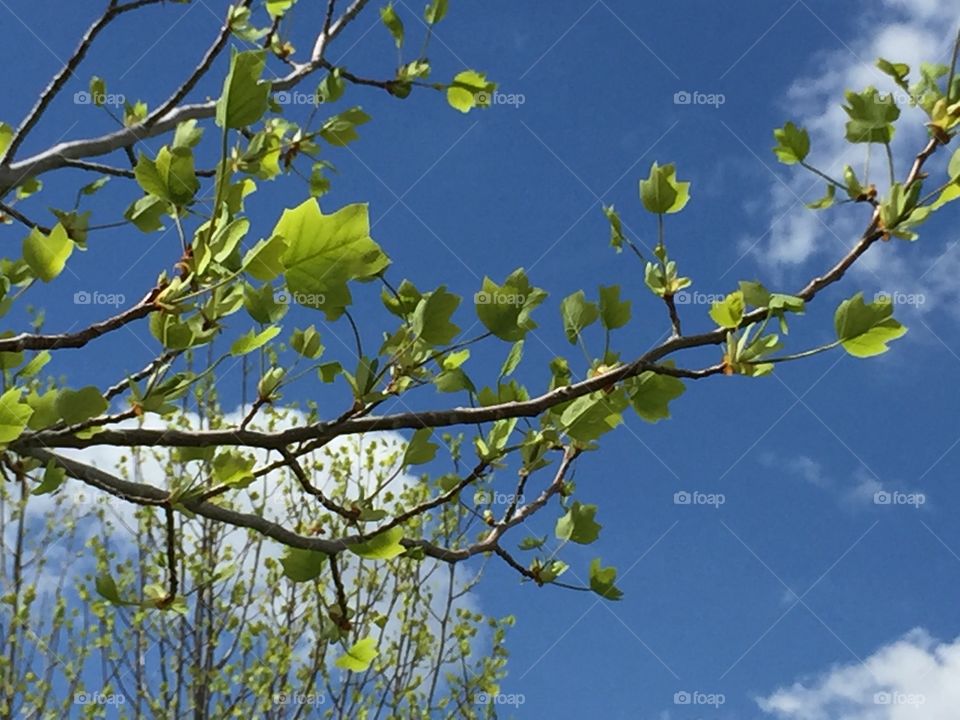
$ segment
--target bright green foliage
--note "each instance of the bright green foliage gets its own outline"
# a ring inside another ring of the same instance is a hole
[[[360,640],[351,647],[340,657],[335,661],[335,665],[342,669],[354,672],[365,672],[379,653],[376,647],[376,641],[374,637],[370,636]]]
[[[892,95],[881,95],[876,88],[870,87],[860,93],[846,92],[847,104],[843,107],[850,119],[846,125],[846,139],[852,143],[874,143],[889,144],[892,140],[895,130],[893,124],[901,115]]]
[[[684,393],[685,387],[682,381],[678,378],[652,371],[646,371],[627,383],[630,402],[636,412],[642,419],[653,423],[670,417],[669,403]]]
[[[430,0],[429,4],[425,7],[424,17],[427,23],[431,25],[437,24],[446,16],[448,9],[448,0]]]
[[[574,501],[567,511],[556,523],[555,534],[558,539],[581,544],[589,544],[595,542],[599,536],[602,526],[594,521],[597,510],[597,505],[583,505],[578,501]]]
[[[88,386],[78,390],[64,389],[60,391],[56,398],[55,409],[59,418],[69,425],[74,425],[103,414],[109,406],[97,387]]]
[[[576,344],[583,330],[594,323],[600,316],[600,311],[597,304],[586,301],[585,292],[581,290],[572,294],[563,300],[561,304],[561,312],[565,334],[570,344]]]
[[[329,320],[336,319],[351,302],[348,281],[370,279],[385,269],[389,263],[386,256],[370,236],[367,205],[357,204],[348,206],[330,215],[324,215],[315,200],[310,199],[293,209],[285,210],[273,231],[273,237],[281,237],[286,247],[281,256],[287,286],[292,293],[307,296],[311,300],[303,304],[322,310]]]
[[[826,188],[826,194],[818,200],[807,204],[807,208],[815,210],[826,209],[834,205],[836,190],[836,186],[832,184],[828,184]]]
[[[30,405],[21,400],[22,390],[13,388],[0,395],[0,444],[6,444],[18,438],[25,429],[33,411]]]
[[[615,586],[617,572],[614,567],[603,567],[600,558],[596,558],[590,562],[589,577],[590,588],[596,593],[605,599],[615,601],[620,599],[624,593]]]
[[[521,268],[511,274],[500,286],[487,277],[484,278],[480,292],[475,297],[477,314],[480,320],[487,329],[500,339],[512,342],[523,339],[527,332],[537,327],[531,316],[532,311],[546,299],[547,295],[544,291],[531,285],[525,273]]]
[[[476,107],[488,107],[492,101],[491,95],[497,89],[497,84],[487,80],[485,74],[472,70],[465,70],[456,75],[447,90],[447,99],[450,105],[461,112],[466,113]]]
[[[861,292],[842,302],[835,313],[835,325],[837,338],[848,353],[856,357],[869,357],[881,354],[889,350],[887,343],[904,335],[908,330],[893,318],[893,306],[889,300],[881,299],[869,304],[865,303]]]
[[[392,2],[380,9],[381,21],[391,34],[398,49],[402,47],[404,40],[404,27],[402,22],[395,10]]]
[[[267,110],[271,84],[261,81],[266,61],[265,52],[260,50],[238,52],[234,50],[231,58],[230,69],[223,86],[223,91],[217,104],[216,120],[219,127],[235,129],[246,127],[258,121]]]
[[[414,433],[405,451],[403,461],[404,465],[417,465],[424,464],[433,460],[439,447],[436,443],[429,442],[433,431],[429,428],[421,428]]]
[[[629,323],[631,318],[632,304],[630,300],[620,300],[621,289],[618,285],[599,288],[600,299],[599,307],[601,324],[608,330],[618,329],[625,326]]]
[[[378,534],[363,542],[350,545],[348,549],[354,554],[366,559],[377,560],[389,560],[402,554],[406,551],[401,542],[404,535],[402,527],[396,527]]]
[[[327,563],[327,557],[321,553],[298,548],[286,548],[280,561],[283,568],[283,575],[294,582],[306,582],[316,579],[323,571]]]
[[[61,223],[57,223],[47,236],[38,228],[33,228],[23,242],[23,258],[32,271],[44,282],[49,282],[56,278],[63,270],[74,248],[74,242],[70,238]]]
[[[778,143],[773,150],[780,162],[787,165],[802,163],[810,152],[810,141],[808,132],[804,129],[798,127],[791,122],[787,122],[783,127],[774,130],[774,136]]]
[[[622,221],[613,206],[604,206],[603,211],[609,221],[611,230],[611,238],[610,243],[618,252],[622,251],[622,248],[625,241],[625,237],[623,231]]]
[[[718,301],[713,303],[709,312],[710,316],[719,326],[732,329],[737,328],[741,323],[745,310],[744,297],[742,291],[737,291],[729,294],[723,301]]]
[[[277,335],[282,329],[278,326],[272,326],[258,333],[253,328],[246,334],[240,337],[231,345],[230,354],[234,356],[241,356],[247,354],[264,346]]]
[[[643,205],[649,212],[657,214],[670,214],[680,212],[690,200],[690,182],[679,182],[676,177],[676,169],[673,163],[661,166],[654,162],[651,168],[648,178],[640,181],[640,194]]]

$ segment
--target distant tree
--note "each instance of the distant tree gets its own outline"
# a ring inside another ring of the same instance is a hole
[[[848,165],[837,179],[811,165],[808,132],[790,123],[775,131],[777,158],[823,178],[827,189],[814,212],[839,204],[864,216],[864,231],[836,264],[790,294],[746,280],[708,310],[714,329],[687,335],[676,297],[692,285],[668,249],[667,223],[692,197],[673,164],[654,164],[640,184],[641,206],[655,218],[657,242],[649,248],[612,207],[605,208],[614,249],[637,257],[649,292],[664,309],[665,340],[637,357],[622,358],[614,339],[631,327],[634,288],[583,288],[558,302],[561,327],[584,358],[555,357],[530,390],[515,377],[536,312],[548,297],[520,268],[499,283],[487,277],[469,302],[483,332],[466,338],[457,324],[463,299],[441,284],[425,289],[397,279],[389,258],[372,238],[365,204],[320,210],[330,182],[324,151],[358,141],[358,127],[371,120],[358,106],[323,112],[354,92],[386,92],[399,99],[433,90],[464,114],[494,103],[498,86],[473,69],[438,82],[427,54],[434,28],[447,14],[446,0],[432,0],[424,12],[419,50],[404,57],[407,29],[391,4],[379,11],[401,60],[381,76],[358,76],[328,59],[330,48],[369,3],[321,3],[315,39],[306,55],[286,41],[296,0],[240,1],[228,9],[222,28],[189,76],[157,108],[126,102],[117,118],[105,80],[95,77],[76,101],[101,107],[118,128],[21,157],[21,147],[113,21],[163,0],[112,0],[18,126],[0,124],[0,212],[22,240],[21,252],[0,261],[2,310],[40,305],[77,248],[111,258],[92,238],[108,227],[153,234],[169,223],[180,243],[138,302],[88,327],[44,333],[41,313],[32,327],[0,336],[2,469],[3,595],[0,665],[0,717],[58,717],[77,710],[74,693],[99,693],[83,712],[105,714],[104,698],[123,696],[129,717],[182,716],[474,717],[497,713],[476,698],[495,692],[505,669],[504,621],[476,614],[465,595],[477,578],[462,568],[470,558],[495,559],[536,585],[554,584],[619,599],[615,570],[595,559],[567,582],[563,547],[598,540],[597,507],[578,500],[573,468],[632,408],[645,422],[664,420],[688,381],[735,375],[762,377],[782,363],[837,349],[858,357],[876,356],[905,332],[887,302],[853,295],[836,309],[834,342],[784,353],[786,327],[878,241],[908,238],[931,213],[960,196],[960,154],[952,155],[947,178],[929,179],[927,160],[952,141],[960,121],[960,81],[953,66],[924,65],[913,81],[907,65],[880,60],[877,65],[928,115],[929,138],[901,176],[889,147],[901,112],[893,98],[872,88],[846,95],[847,141],[885,150],[884,191]],[[156,342],[156,359],[127,378],[106,376],[100,386],[71,387],[70,357],[96,362],[98,338],[146,322]],[[311,198],[270,212],[271,234],[253,242],[244,200],[261,184],[284,176],[304,178]],[[96,572],[75,591],[43,571],[56,554],[83,550],[96,558]],[[73,208],[42,189],[41,177],[67,169],[88,171],[97,178],[78,188]],[[136,188],[138,196],[118,221],[96,194],[114,177]],[[231,388],[217,373],[229,357],[244,363],[239,413],[222,408],[217,398]],[[218,100],[188,102],[230,44],[234,46]],[[95,511],[105,524],[91,536],[74,488],[111,499]],[[324,352],[324,325],[347,323],[356,342],[345,352]],[[513,532],[540,513],[554,513],[556,542]],[[384,314],[354,316],[353,294],[380,290]],[[425,404],[413,391],[432,386],[432,409],[382,413],[388,400]],[[501,367],[474,367],[469,354],[479,344],[501,347]],[[168,141],[154,157],[132,152],[138,140],[163,137]],[[289,312],[305,319],[309,311],[316,321],[291,331],[279,324]],[[315,77],[319,81],[306,109],[291,101]],[[106,521],[119,503],[130,505],[124,529]],[[685,365],[698,349],[714,349],[711,365]],[[474,657],[474,636],[486,626],[491,648]],[[53,210],[50,219],[35,216],[40,197]],[[294,402],[307,382],[311,402]],[[387,431],[407,431],[403,444]]]

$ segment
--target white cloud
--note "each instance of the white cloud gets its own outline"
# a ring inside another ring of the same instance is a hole
[[[915,629],[891,644],[883,647],[860,663],[835,666],[815,677],[804,679],[757,700],[759,707],[766,713],[782,720],[955,720],[960,702],[960,638],[950,642],[938,642],[922,629]]]

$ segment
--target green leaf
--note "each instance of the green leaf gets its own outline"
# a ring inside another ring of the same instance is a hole
[[[255,50],[239,52],[234,49],[231,58],[230,69],[225,79],[222,93],[217,103],[216,112],[216,122],[219,127],[237,129],[251,125],[260,119],[267,110],[271,84],[259,81],[266,65],[265,50]]]
[[[714,302],[709,312],[710,316],[719,326],[731,329],[737,328],[742,320],[745,310],[743,293],[740,291],[735,291],[727,296],[723,301]]]
[[[615,586],[617,572],[614,567],[602,567],[600,558],[596,558],[591,561],[589,572],[589,582],[591,590],[606,599],[615,601],[620,599],[624,593]]]
[[[223,450],[215,457],[212,463],[212,473],[215,480],[218,484],[239,488],[247,487],[254,480],[253,469],[256,463],[255,459],[235,450]]]
[[[276,19],[282,17],[294,4],[297,0],[266,0],[265,4],[268,12],[271,18]]]
[[[252,277],[263,282],[270,282],[283,272],[284,267],[281,259],[288,248],[286,240],[282,236],[274,235],[270,239],[259,240],[256,245],[247,252],[243,260],[243,267]]]
[[[486,107],[490,105],[492,93],[496,90],[497,84],[487,80],[485,74],[472,70],[465,70],[456,75],[447,90],[447,100],[452,107],[463,113],[467,113],[475,107]]]
[[[367,123],[371,118],[360,107],[354,107],[328,119],[319,130],[319,135],[330,144],[337,147],[343,147],[358,139],[359,135],[356,130],[357,126]]]
[[[523,357],[524,341],[520,340],[513,344],[501,368],[499,378],[501,379],[509,376],[515,371]]]
[[[561,312],[565,334],[570,344],[576,344],[583,330],[595,322],[600,317],[599,307],[594,303],[586,301],[584,290],[580,290],[565,298],[561,304]]]
[[[172,151],[167,147],[162,147],[153,161],[141,152],[134,172],[137,182],[146,193],[181,207],[191,202],[199,189],[199,182],[196,176],[192,151],[187,148],[180,148]]]
[[[651,167],[648,178],[640,181],[640,194],[644,207],[650,212],[655,214],[674,213],[680,212],[686,205],[690,198],[689,190],[690,182],[677,182],[675,165],[671,163],[661,167],[655,161]]]
[[[376,641],[373,636],[369,636],[360,640],[356,643],[334,662],[337,668],[353,672],[364,672],[368,670],[373,661],[379,655],[376,645]]]
[[[825,196],[816,201],[806,204],[806,207],[814,210],[825,209],[834,205],[836,188],[833,184],[828,184],[826,190]]]
[[[380,17],[382,22],[391,34],[398,49],[402,47],[404,40],[404,27],[402,22],[395,10],[392,2],[380,9]]]
[[[30,405],[21,400],[22,390],[17,388],[12,388],[0,396],[0,444],[7,444],[18,438],[24,430],[34,411]]]
[[[66,471],[52,460],[50,460],[45,469],[42,481],[38,486],[31,491],[31,495],[39,495],[50,494],[56,491],[64,482],[66,475]]]
[[[878,58],[876,62],[876,67],[889,76],[901,87],[907,89],[907,77],[910,72],[910,66],[903,63],[894,63],[882,58]]]
[[[277,335],[282,329],[278,326],[270,326],[258,334],[253,328],[247,333],[239,338],[231,345],[230,354],[235,357],[244,355],[258,349],[263,346]]]
[[[431,461],[435,457],[439,446],[429,441],[432,435],[432,429],[424,427],[415,432],[407,446],[404,454],[403,465],[417,465],[424,464]]]
[[[320,575],[327,560],[327,556],[322,553],[305,549],[286,547],[280,562],[283,568],[283,575],[294,582],[307,582],[315,579]]]
[[[797,164],[803,161],[809,153],[810,143],[808,132],[804,128],[799,128],[791,122],[787,122],[783,128],[774,129],[774,136],[778,143],[773,149],[780,162],[787,165]]]
[[[10,144],[12,140],[14,132],[13,127],[6,123],[0,121],[0,158],[2,158]]]
[[[274,231],[274,235],[282,236],[288,246],[280,259],[285,269],[287,285],[291,292],[304,294],[317,298],[318,306],[330,320],[337,319],[352,300],[347,284],[351,280],[369,280],[388,267],[389,260],[370,236],[368,209],[364,204],[349,205],[330,215],[323,215],[316,200],[309,199],[296,208],[285,210]]]
[[[858,357],[869,357],[881,354],[888,350],[887,343],[904,335],[908,330],[893,318],[893,306],[889,299],[882,299],[869,304],[864,302],[862,293],[858,293],[851,298],[842,302],[835,313],[835,326],[838,339],[849,354]]]
[[[324,351],[324,347],[321,343],[321,338],[315,327],[312,325],[302,330],[296,328],[291,338],[291,347],[299,354],[311,360],[319,358]]]
[[[331,103],[340,99],[343,95],[346,89],[346,85],[341,76],[341,68],[334,68],[329,72],[319,84],[317,91],[318,102],[323,103]]]
[[[555,533],[556,537],[561,540],[574,542],[580,544],[590,544],[597,540],[602,526],[595,522],[594,518],[597,511],[597,505],[584,505],[575,500],[565,514],[556,522]]]
[[[108,408],[108,403],[97,387],[87,386],[78,390],[62,389],[57,396],[55,406],[57,414],[66,424],[71,425],[81,423],[89,419],[103,414]]]
[[[900,111],[896,104],[892,95],[882,95],[872,86],[860,93],[848,91],[845,95],[847,102],[844,109],[850,118],[846,125],[846,139],[852,143],[874,143],[889,144],[892,140],[895,130],[893,123],[900,117]]]
[[[34,227],[23,242],[22,252],[24,260],[33,272],[44,282],[49,282],[56,278],[63,270],[74,248],[74,244],[62,224],[58,223],[47,236],[39,228]]]
[[[510,342],[515,342],[524,338],[529,331],[538,327],[531,317],[532,311],[543,302],[547,295],[544,291],[531,285],[523,269],[517,269],[500,286],[486,276],[483,281],[481,291],[474,296],[478,318],[488,330],[501,339]]]
[[[618,329],[628,324],[631,318],[631,300],[621,301],[620,297],[621,287],[616,286],[601,286],[599,290],[600,300],[599,306],[601,323],[608,330]]]
[[[429,25],[434,25],[440,22],[446,16],[448,9],[448,0],[433,0],[425,7],[424,18]]]
[[[634,409],[643,420],[653,423],[670,417],[669,403],[682,395],[685,390],[683,382],[678,378],[652,371],[646,371],[627,383],[628,391],[631,403]]]
[[[577,398],[565,407],[560,417],[560,422],[566,434],[581,444],[591,442],[617,427],[622,421],[622,413],[627,405],[626,397],[622,391],[609,392],[597,391],[588,395]]]
[[[403,537],[403,529],[399,527],[395,527],[376,535],[364,542],[350,545],[346,548],[353,553],[365,559],[386,560],[392,559],[404,553],[406,549],[400,542]]]
[[[612,205],[603,207],[603,211],[609,222],[611,230],[611,234],[610,245],[618,252],[622,251],[623,245],[626,240],[623,230],[622,221]]]
[[[459,296],[447,292],[444,285],[436,290],[423,296],[416,306],[412,318],[412,327],[415,334],[422,340],[428,344],[435,347],[449,344],[460,332],[460,328],[449,320],[460,304],[461,300]]]

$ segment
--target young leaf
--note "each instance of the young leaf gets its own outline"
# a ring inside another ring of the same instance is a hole
[[[382,22],[391,34],[398,49],[402,47],[404,40],[404,27],[402,22],[395,10],[392,2],[380,9],[380,17]]]
[[[797,164],[803,161],[809,153],[810,143],[809,136],[806,130],[798,127],[791,122],[787,122],[783,128],[774,129],[774,136],[778,143],[773,150],[780,162],[787,165]]]
[[[589,582],[591,590],[606,599],[615,601],[620,599],[624,593],[614,585],[616,578],[617,572],[614,567],[602,567],[600,558],[596,558],[591,561],[589,572]]]
[[[842,302],[835,313],[835,326],[838,339],[849,354],[861,358],[882,354],[888,350],[887,343],[904,335],[908,330],[893,318],[893,304],[888,300],[881,300],[868,304],[864,302],[862,293],[858,293],[851,298]]]
[[[319,552],[297,548],[287,547],[280,560],[284,576],[295,582],[305,582],[313,580],[320,575],[327,560],[327,556]]]
[[[640,194],[643,205],[650,212],[656,214],[670,214],[679,212],[686,206],[690,197],[689,190],[690,182],[679,182],[676,178],[676,169],[673,163],[661,167],[655,161],[651,167],[648,178],[640,181]]]
[[[347,549],[351,552],[365,559],[388,560],[403,554],[407,549],[399,542],[403,537],[403,527],[395,527],[376,535],[364,542],[349,545]]]
[[[586,301],[584,290],[579,290],[564,299],[561,304],[561,312],[565,334],[570,344],[576,344],[583,330],[595,322],[600,317],[599,307],[594,303]]]
[[[225,79],[222,93],[216,105],[216,122],[219,127],[237,129],[251,125],[260,119],[267,110],[271,85],[260,80],[266,64],[265,51],[257,50],[239,52],[234,49],[231,59],[229,71]]]
[[[46,236],[39,228],[34,227],[23,242],[22,252],[24,260],[33,272],[44,282],[49,282],[56,278],[62,271],[74,248],[74,243],[69,237],[62,224],[58,223]]]
[[[597,505],[584,505],[575,500],[565,514],[556,522],[555,534],[558,539],[583,544],[593,543],[598,537],[602,526],[595,522],[594,518],[597,511]]]
[[[334,662],[337,668],[353,672],[363,672],[367,670],[378,655],[378,651],[376,647],[376,640],[372,636],[361,639],[356,643]]]

